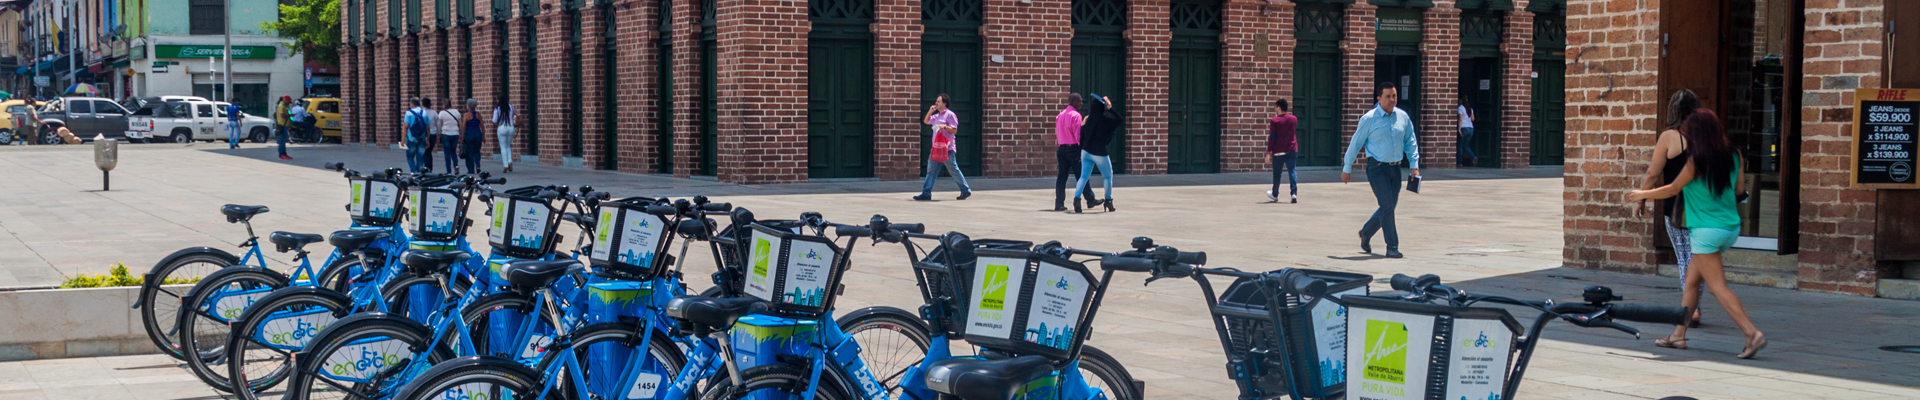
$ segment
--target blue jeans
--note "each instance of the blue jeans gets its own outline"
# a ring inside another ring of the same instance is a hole
[[[231,147],[237,147],[240,139],[241,127],[237,121],[228,121],[227,126],[229,134],[229,143]]]
[[[1298,190],[1297,175],[1297,152],[1284,155],[1273,156],[1273,182],[1271,191],[1277,195],[1283,172],[1288,179],[1290,190],[1290,195],[1297,195]]]
[[[1399,243],[1394,213],[1402,185],[1402,176],[1400,168],[1404,161],[1390,165],[1368,160],[1366,171],[1369,183],[1379,207],[1366,223],[1360,233],[1364,240],[1369,241],[1377,231],[1384,230],[1387,247],[1390,251],[1397,250]]]
[[[277,135],[276,136],[278,144],[278,152],[280,156],[286,156],[286,145],[288,141],[288,127],[284,126],[276,126]]]
[[[1457,157],[1459,157],[1459,165],[1463,166],[1468,165],[1477,159],[1477,155],[1471,150],[1471,140],[1474,134],[1474,128],[1470,127],[1462,127],[1459,139],[1457,142]]]
[[[1105,195],[1103,199],[1111,199],[1112,185],[1112,167],[1108,156],[1096,156],[1082,150],[1081,155],[1081,165],[1079,181],[1074,194],[1071,198],[1079,198],[1087,187],[1089,178],[1097,167],[1104,180]]]
[[[922,195],[930,195],[935,181],[940,174],[941,166],[944,165],[945,169],[954,177],[962,193],[970,193],[971,190],[957,164],[957,159],[956,152],[950,152],[949,156],[947,161],[943,163],[934,161],[930,156],[928,160],[925,179]]]
[[[423,164],[431,164],[430,158],[426,155],[423,140],[415,140],[409,137],[406,141],[406,154],[409,170],[414,173],[421,173]]]
[[[478,131],[469,131],[462,136],[462,146],[461,144],[462,156],[469,173],[478,173],[479,169],[480,154],[481,144],[483,140],[483,135]]]
[[[457,152],[460,141],[460,135],[440,135],[440,142],[446,167],[445,171],[450,174],[456,173],[459,162]]]

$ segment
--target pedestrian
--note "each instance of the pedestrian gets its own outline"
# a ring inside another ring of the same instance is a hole
[[[1101,96],[1096,93],[1088,93],[1093,102],[1089,102],[1081,130],[1081,141],[1082,145],[1080,175],[1074,196],[1074,213],[1081,213],[1081,195],[1086,192],[1090,176],[1098,169],[1104,180],[1105,196],[1100,200],[1089,200],[1087,208],[1104,206],[1107,212],[1115,211],[1112,195],[1112,168],[1109,156],[1109,145],[1115,132],[1122,124],[1121,114],[1108,98]]]
[[[925,182],[922,193],[912,199],[919,201],[930,201],[932,189],[943,165],[955,179],[962,193],[955,200],[965,200],[971,196],[971,190],[957,164],[957,128],[959,122],[956,115],[949,107],[950,95],[940,93],[924,118],[922,122],[933,127],[933,146],[929,151]]]
[[[1384,231],[1387,258],[1402,258],[1394,215],[1402,185],[1400,167],[1410,167],[1412,177],[1419,177],[1419,158],[1415,132],[1411,121],[1406,112],[1397,108],[1398,88],[1392,81],[1379,83],[1374,93],[1376,107],[1363,114],[1360,118],[1343,160],[1342,183],[1351,183],[1351,170],[1358,154],[1364,149],[1367,156],[1367,178],[1379,207],[1359,232],[1363,252],[1372,254],[1370,241],[1375,233]]]
[[[421,108],[425,116],[427,134],[420,136],[424,146],[421,153],[422,173],[429,173],[433,171],[433,155],[439,142],[438,133],[439,125],[438,118],[439,112],[434,109],[431,99],[422,97],[421,102]]]
[[[469,97],[466,101],[466,108],[463,114],[463,133],[461,139],[462,157],[465,163],[467,174],[480,174],[479,165],[481,147],[484,137],[481,120],[477,111],[478,101]]]
[[[1682,124],[1701,104],[1694,92],[1681,88],[1671,96],[1668,110],[1671,117],[1667,128],[1659,134],[1648,169],[1642,178],[1638,189],[1646,190],[1675,181],[1686,164],[1687,146],[1686,140],[1679,130]],[[1676,196],[1661,200],[1660,213],[1673,249],[1678,266],[1683,293],[1690,292],[1697,294],[1703,289],[1688,283],[1688,271],[1692,256],[1690,234],[1681,211],[1682,197]],[[1647,201],[1638,201],[1635,210],[1635,217],[1644,217],[1647,213]],[[1701,318],[1700,310],[1694,309],[1689,320],[1689,327],[1697,327]]]
[[[415,173],[423,173],[423,164],[430,164],[430,160],[424,152],[424,146],[430,134],[430,122],[427,111],[423,108],[421,99],[414,98],[410,100],[413,107],[403,112],[403,120],[405,125],[404,136],[407,158],[410,170]]]
[[[1737,295],[1732,292],[1725,279],[1723,252],[1731,247],[1737,238],[1742,223],[1737,201],[1750,187],[1741,177],[1743,168],[1740,158],[1722,129],[1714,112],[1701,108],[1687,117],[1680,130],[1687,143],[1685,166],[1675,180],[1655,189],[1631,191],[1627,197],[1628,201],[1669,198],[1677,195],[1683,197],[1682,209],[1689,232],[1693,259],[1686,281],[1693,285],[1705,285],[1707,291],[1711,292],[1745,336],[1745,347],[1738,358],[1750,359],[1767,346],[1768,341],[1749,319]],[[1681,349],[1687,348],[1687,324],[1677,324],[1672,334],[1655,342],[1657,346]],[[1698,309],[1700,298],[1697,292],[1683,291],[1683,306],[1690,310]]]
[[[1077,176],[1083,174],[1080,168],[1082,147],[1080,143],[1080,130],[1085,121],[1083,115],[1077,110],[1083,107],[1083,97],[1077,93],[1069,93],[1067,97],[1067,107],[1056,116],[1056,139],[1058,146],[1056,152],[1058,174],[1056,179],[1055,204],[1053,211],[1065,211],[1065,190],[1069,182],[1077,182]],[[1090,204],[1094,199],[1091,192],[1085,192],[1085,198]]]
[[[496,98],[496,106],[493,112],[492,121],[496,126],[496,133],[500,154],[500,160],[503,166],[503,173],[512,171],[513,153],[510,145],[514,138],[517,115],[517,109],[508,103],[505,95]]]
[[[291,101],[290,96],[283,96],[276,105],[275,109],[272,115],[274,120],[274,129],[278,148],[279,158],[283,160],[290,159],[286,151],[286,146],[291,125],[290,117],[291,115],[290,109]]]
[[[447,109],[438,111],[435,116],[436,126],[447,174],[458,174],[459,161],[457,152],[460,147],[460,140],[462,135],[461,112],[454,101],[450,97],[446,103]]]
[[[241,111],[239,106],[233,103],[229,103],[226,108],[227,126],[229,134],[229,139],[230,149],[237,149],[240,138],[241,128]]]
[[[1477,155],[1471,150],[1471,140],[1474,134],[1474,110],[1467,105],[1465,95],[1459,98],[1458,112],[1460,121],[1460,132],[1457,142],[1457,157],[1459,166],[1473,166],[1477,160]]]
[[[1284,98],[1275,101],[1275,116],[1270,119],[1265,162],[1273,167],[1272,187],[1266,194],[1272,202],[1277,202],[1277,194],[1283,171],[1288,179],[1290,191],[1290,203],[1297,203],[1298,186],[1297,179],[1297,146],[1296,130],[1298,123],[1297,116],[1291,114],[1289,104]]]

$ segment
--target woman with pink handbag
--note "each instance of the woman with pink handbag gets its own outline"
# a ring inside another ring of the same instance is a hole
[[[922,193],[912,199],[918,201],[931,201],[931,191],[943,165],[946,170],[952,175],[959,186],[961,193],[955,200],[965,200],[971,196],[971,190],[955,160],[956,153],[955,138],[958,122],[956,114],[948,108],[949,96],[943,92],[937,98],[922,121],[933,128],[933,145],[929,152],[925,181]]]

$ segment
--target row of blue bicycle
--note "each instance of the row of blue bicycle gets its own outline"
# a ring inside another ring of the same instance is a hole
[[[1110,355],[1085,343],[1114,272],[1148,272],[1150,280],[1192,277],[1203,288],[1242,398],[1339,397],[1355,371],[1348,371],[1347,306],[1463,320],[1486,318],[1508,321],[1508,352],[1522,355],[1495,398],[1510,398],[1535,342],[1502,310],[1496,315],[1469,306],[1483,300],[1541,310],[1534,332],[1552,319],[1632,331],[1611,318],[1667,322],[1685,312],[1615,304],[1605,287],[1590,288],[1583,306],[1469,295],[1439,284],[1437,277],[1395,277],[1391,283],[1404,297],[1368,296],[1366,275],[1288,269],[1257,273],[1204,267],[1206,256],[1136,238],[1125,251],[1105,252],[1017,240],[974,239],[960,233],[928,234],[922,224],[896,223],[877,215],[856,224],[837,224],[812,211],[793,219],[757,219],[750,211],[697,196],[687,199],[612,196],[589,187],[531,186],[496,191],[502,178],[404,173],[391,169],[365,175],[329,163],[349,181],[348,228],[326,235],[273,232],[265,240],[298,264],[289,272],[270,269],[250,220],[268,208],[227,204],[221,210],[229,222],[247,226],[242,255],[211,247],[184,248],[156,264],[136,306],[156,347],[181,360],[207,384],[243,399],[280,397],[290,399],[804,399],[1131,400],[1143,398],[1144,386]],[[842,313],[834,308],[854,247],[861,241],[902,245],[924,300],[914,310],[874,306]],[[710,288],[691,294],[683,269],[697,242],[717,266]],[[469,203],[478,200],[486,209],[488,252],[484,256],[467,241]],[[1217,297],[1205,275],[1231,276],[1235,282]],[[308,246],[323,242],[333,247],[317,268]],[[182,277],[202,277],[192,288],[156,284]],[[562,226],[579,228],[571,248],[563,248]],[[1083,262],[1098,259],[1098,272]]]

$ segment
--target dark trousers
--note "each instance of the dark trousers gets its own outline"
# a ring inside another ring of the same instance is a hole
[[[483,134],[478,131],[471,131],[463,135],[461,144],[462,150],[462,157],[465,163],[469,173],[478,173],[481,154],[481,145],[483,141]]]
[[[1070,177],[1081,175],[1081,153],[1082,147],[1078,145],[1061,145],[1056,152],[1058,163],[1058,171],[1056,182],[1055,208],[1064,208],[1067,195],[1065,189],[1071,184],[1076,184],[1078,180]],[[1094,202],[1095,198],[1091,191],[1085,191],[1084,196],[1088,203]]]
[[[1369,242],[1375,233],[1384,230],[1385,242],[1389,250],[1397,250],[1399,242],[1394,214],[1402,184],[1401,166],[1405,162],[1383,163],[1371,160],[1367,162],[1367,177],[1378,204],[1378,209],[1366,223],[1359,234]]]
[[[460,135],[438,135],[440,139],[444,162],[446,166],[446,173],[451,174],[457,173],[457,169],[459,161],[457,154],[460,139]]]
[[[1274,156],[1272,160],[1273,167],[1272,186],[1271,191],[1277,196],[1280,183],[1283,175],[1288,178],[1290,190],[1289,195],[1297,195],[1298,191],[1297,174],[1297,152],[1292,152],[1282,156]]]
[[[278,156],[287,156],[286,145],[288,141],[289,127],[282,125],[276,125],[275,127],[278,146]]]

